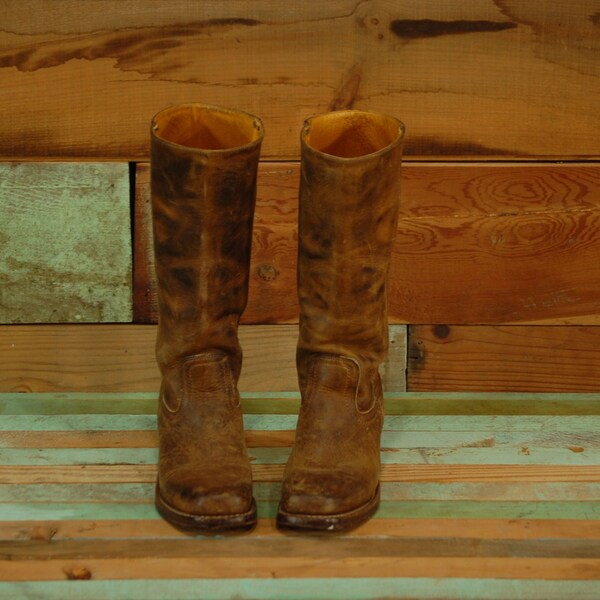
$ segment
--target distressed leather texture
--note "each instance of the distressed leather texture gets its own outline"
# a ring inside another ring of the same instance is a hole
[[[207,353],[187,357],[180,361],[174,373],[164,379],[158,413],[159,441],[159,467],[158,482],[161,495],[170,505],[183,513],[205,515],[231,515],[248,512],[252,503],[252,475],[244,441],[243,420],[238,394],[227,356],[223,354]]]
[[[398,141],[364,156],[345,158],[328,154],[312,147],[308,141],[311,124],[309,120],[303,133],[299,221],[298,287],[300,309],[300,325],[297,352],[297,366],[302,401],[294,447],[285,470],[280,515],[306,516],[286,525],[310,527],[313,522],[318,529],[320,517],[334,529],[356,524],[361,508],[378,501],[380,461],[380,439],[383,420],[382,388],[378,368],[386,356],[388,344],[387,283],[392,247],[397,229],[400,187],[401,145]],[[341,515],[339,524],[324,517],[332,515]],[[336,125],[343,135],[351,135],[339,125],[340,115]]]
[[[237,384],[241,368],[242,354],[237,335],[239,320],[247,302],[251,240],[256,191],[256,178],[262,131],[256,140],[239,148],[212,151],[170,143],[154,135],[151,146],[151,173],[153,226],[159,309],[159,322],[156,345],[156,357],[162,376],[161,397],[158,410],[159,452],[157,498],[176,518],[182,512],[184,529],[186,516],[200,516],[195,522],[201,529],[202,517],[223,516],[222,526],[227,526],[227,517],[250,511],[253,503],[251,469],[245,445]]]
[[[379,459],[380,436],[383,420],[383,410],[381,388],[377,378],[370,382],[376,387],[370,397],[370,407],[362,413],[358,401],[359,367],[355,361],[346,357],[330,355],[314,355],[306,365],[306,381],[296,434],[294,449],[286,467],[283,490],[283,505],[286,512],[310,515],[336,515],[349,512],[369,502],[374,495],[378,485],[380,468]]]

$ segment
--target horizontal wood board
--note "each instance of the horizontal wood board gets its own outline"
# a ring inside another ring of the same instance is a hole
[[[300,587],[298,579],[291,577],[272,579],[217,579],[203,580],[200,586],[195,580],[185,579],[120,581],[54,581],[18,583],[0,583],[0,599],[12,600],[20,594],[30,597],[42,597],[46,600],[79,600],[84,594],[87,600],[108,600],[117,596],[137,600],[162,600],[175,594],[178,599],[187,600],[209,599],[213,600],[285,598],[300,600],[379,600],[382,596],[410,600],[417,598],[422,600],[563,600],[571,594],[581,600],[597,600],[599,587],[596,581],[560,581],[504,579],[469,579],[463,578],[445,579],[425,577],[384,577],[376,582],[367,578],[352,578],[351,582],[344,578],[302,578]]]
[[[88,392],[137,391],[155,392],[160,388],[160,376],[155,358],[156,327],[141,325],[50,325],[42,326],[0,326],[0,391],[40,392],[47,391],[84,391]],[[239,385],[241,391],[295,391],[297,387],[295,352],[298,334],[297,326],[292,325],[274,326],[242,326],[239,333],[244,355],[242,374]],[[381,368],[385,388],[389,391],[401,391],[405,390],[406,340],[406,326],[390,326],[390,349],[388,359]]]
[[[493,326],[488,327],[432,325],[410,327],[407,369],[408,389],[414,391],[488,391],[497,390],[512,391],[565,392],[574,391],[596,393],[600,392],[600,327],[530,326]]]
[[[194,3],[187,0],[148,3],[138,0],[91,2],[84,12],[76,9],[71,0],[56,0],[50,13],[44,0],[27,0],[5,7],[0,31],[0,99],[7,116],[2,125],[0,155],[9,158],[144,158],[148,156],[148,125],[153,114],[171,103],[198,101],[241,108],[260,115],[266,124],[265,157],[280,160],[298,157],[298,132],[304,117],[334,109],[351,107],[389,112],[400,117],[408,124],[407,155],[443,157],[535,157],[589,158],[600,157],[598,96],[600,92],[598,9],[596,0],[519,2],[515,0],[441,1],[437,3],[339,0],[325,3],[287,3],[284,9],[272,1],[253,2],[251,8],[243,1]]]
[[[405,163],[402,169],[402,193],[399,224],[390,274],[389,317],[392,323],[442,323],[465,324],[519,323],[598,324],[598,298],[600,294],[600,166],[593,164],[563,164]],[[296,296],[297,218],[299,163],[262,163],[259,171],[257,205],[254,229],[249,304],[242,320],[246,323],[296,323],[299,311]],[[145,324],[158,321],[152,245],[148,164],[138,164],[136,182],[136,218],[134,320]]]
[[[326,537],[290,536],[277,531],[273,523],[286,454],[292,442],[298,395],[245,394],[243,400],[259,513],[258,527],[249,535],[190,539],[160,519],[153,506],[156,437],[154,420],[128,428],[133,415],[152,417],[149,394],[79,393],[49,394],[0,394],[0,482],[0,597],[90,598],[131,597],[159,598],[162,592],[184,598],[262,597],[267,598],[377,598],[385,590],[390,597],[448,599],[557,598],[576,589],[579,597],[593,599],[600,585],[600,460],[592,452],[600,446],[598,431],[600,408],[597,395],[497,394],[469,394],[391,394],[387,396],[384,434],[381,508],[372,520],[347,535]],[[57,464],[43,460],[32,465],[27,442],[28,429],[14,429],[16,419],[55,416],[34,452],[64,451]],[[401,439],[419,435],[418,460],[406,460]],[[83,425],[73,417],[98,417],[96,425]],[[455,402],[472,408],[459,414],[449,407]],[[428,404],[427,414],[410,414],[422,403]],[[507,405],[521,406],[521,413],[505,414]],[[97,434],[108,435],[101,449],[95,443]],[[523,438],[514,446],[505,440],[518,433]],[[536,454],[548,451],[544,464],[537,463]],[[69,435],[77,436],[77,445],[64,444]],[[152,454],[148,463],[134,449]],[[90,461],[83,467],[80,457],[88,455]],[[472,460],[465,461],[467,448],[472,451]]]
[[[389,359],[381,367],[386,390],[443,391],[598,392],[600,377],[600,358],[598,354],[600,327],[526,326],[439,326],[410,326],[410,342],[407,350],[405,326],[391,326]],[[76,325],[18,326],[0,326],[0,357],[4,364],[0,376],[0,392],[82,391],[87,392],[155,392],[159,386],[159,375],[154,356],[156,327],[148,325]],[[296,391],[295,347],[298,327],[291,325],[253,326],[241,326],[240,337],[245,356],[240,388],[243,392],[278,391]]]
[[[0,323],[113,322],[130,322],[132,318],[132,258],[129,169],[127,163],[0,163],[0,309]]]

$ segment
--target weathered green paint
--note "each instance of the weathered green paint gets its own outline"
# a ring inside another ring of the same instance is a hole
[[[0,222],[0,323],[115,322],[130,322],[132,318],[131,269],[132,259],[130,217],[129,169],[127,163],[8,163],[0,164],[0,214],[5,216]]]
[[[0,582],[0,600],[15,600],[21,598],[36,600],[112,600],[127,598],[129,600],[164,600],[171,597],[180,600],[250,600],[260,598],[266,600],[377,600],[383,598],[437,600],[563,600],[570,598],[581,600],[598,600],[600,596],[600,582],[596,580],[588,581],[550,581],[546,580],[439,578],[357,578],[351,579],[331,577],[319,579],[311,578],[247,579],[163,580],[128,580],[52,581],[17,583],[13,582]]]
[[[408,394],[387,395],[387,407],[392,409],[384,425],[382,461],[387,464],[557,465],[600,465],[600,404],[596,395],[500,394]],[[295,579],[91,581],[0,583],[0,598],[96,599],[213,598],[363,598],[367,600],[384,597],[500,600],[577,598],[581,600],[600,598],[600,581],[555,581],[403,578],[301,579],[301,572]],[[61,431],[130,431],[155,429],[156,394],[0,394],[0,447],[0,464],[46,466],[88,464],[156,464],[156,448],[59,448],[12,448],[4,432],[55,431],[58,440]],[[381,506],[374,518],[399,519],[507,519],[600,520],[600,482],[504,482],[500,479],[478,482],[383,482]],[[0,522],[71,520],[160,520],[153,505],[154,483],[97,483],[93,484],[16,484],[0,486]],[[485,547],[490,555],[599,557],[597,540],[467,540],[461,548],[479,553]],[[250,430],[290,430],[295,426],[299,397],[295,394],[258,394],[244,396],[246,428]],[[273,519],[276,513],[281,484],[259,482],[254,487],[260,517]],[[290,448],[251,448],[254,464],[280,464],[286,461]],[[443,553],[453,548],[449,541],[416,540],[420,543],[432,543],[431,550]],[[508,405],[517,413],[504,412]],[[470,402],[477,403],[473,413]]]
[[[600,431],[580,431],[576,432],[564,431],[537,432],[531,431],[496,431],[492,430],[478,431],[442,431],[438,430],[428,431],[383,431],[381,443],[385,449],[394,448],[479,448],[483,449],[493,447],[516,447],[520,449],[524,447],[577,447],[580,452],[592,448],[600,448]],[[446,417],[450,421],[452,417]]]
[[[545,519],[571,520],[600,519],[600,502],[561,502],[457,501],[416,501],[382,501],[375,518],[430,519]],[[72,502],[54,503],[48,502],[30,503],[14,502],[12,503],[0,503],[0,521],[49,520],[117,520],[121,519],[136,520],[156,519],[160,518],[153,505],[149,502],[139,503],[98,503],[90,502],[78,503]],[[258,517],[274,519],[277,511],[277,502],[258,502]]]
[[[395,415],[426,415],[430,414],[461,415],[600,415],[600,395],[592,394],[541,394],[537,395],[527,394],[458,394],[439,394],[421,393],[416,397],[408,394],[404,397],[392,396],[386,397],[385,406],[386,414]]]
[[[33,465],[37,466],[52,465],[83,465],[102,464],[106,465],[117,464],[156,464],[158,459],[158,450],[154,448],[70,448],[66,449],[60,448],[40,449],[4,449],[0,451],[0,464],[7,466],[20,466]]]
[[[381,487],[381,496],[384,501],[478,501],[492,498],[496,501],[509,502],[600,502],[600,483],[539,483],[491,482],[412,483],[382,482]],[[0,486],[0,502],[44,503],[85,502],[114,504],[119,503],[150,503],[154,501],[155,483],[119,483],[45,484],[13,484]],[[253,488],[254,496],[258,502],[276,502],[280,499],[281,483],[255,482]]]
[[[449,447],[437,446],[434,434],[425,442],[432,445],[414,448],[382,448],[381,464],[432,464],[531,465],[600,465],[600,449],[572,450],[568,448],[522,447]],[[155,448],[58,448],[24,449],[0,449],[0,463],[7,466],[46,465],[135,464],[156,464],[159,451]],[[250,448],[249,453],[251,460],[254,464],[284,464],[290,455],[290,448]]]
[[[47,397],[48,398],[29,398],[29,394],[22,394],[21,397],[11,398],[3,398],[0,394],[0,415],[40,415],[83,414],[155,414],[157,407],[157,398],[125,398],[121,395],[115,398],[76,398],[72,399]]]
[[[583,445],[598,446],[600,433],[600,417],[516,416],[434,416],[386,416],[382,441],[384,446],[406,445],[410,436],[417,436],[417,446],[424,440],[431,439],[431,434],[444,432],[448,434],[460,432],[476,438],[473,443],[481,442],[485,445],[514,444],[519,437],[528,434],[528,441],[534,445]],[[156,419],[154,415],[121,414],[79,414],[29,415],[0,415],[0,432],[38,431],[77,431],[113,431],[156,430]],[[297,419],[295,415],[250,415],[244,417],[245,429],[251,431],[275,431],[295,429]],[[0,433],[0,447],[5,447],[5,437]]]
[[[562,415],[569,416],[600,415],[600,394],[579,393],[575,394],[517,393],[445,393],[405,392],[405,393],[385,393],[385,406],[387,415],[516,415]],[[148,414],[156,411],[157,393],[0,393],[0,414],[26,414],[101,413]],[[297,414],[299,406],[299,394],[292,392],[258,392],[242,394],[242,404],[246,414]]]
[[[521,415],[418,415],[396,416],[388,414],[385,418],[384,431],[416,431],[431,432],[435,431],[492,432],[508,431],[513,433],[520,432],[600,432],[600,416],[590,415],[591,416]]]
[[[92,414],[77,414],[75,415],[12,415],[0,416],[0,446],[2,446],[2,432],[11,431],[85,431],[89,430],[100,431],[113,431],[144,430],[156,429],[156,417],[152,415],[114,415]]]
[[[16,503],[0,503],[0,520],[12,521],[33,520],[93,520],[122,519],[133,520],[156,519],[160,518],[153,505],[148,503],[99,504],[90,502],[82,503],[25,503],[20,502]]]
[[[382,501],[376,517],[391,519],[408,518],[431,519],[437,518],[462,519],[564,519],[568,520],[595,519],[600,519],[600,503],[596,502],[498,502],[462,501]],[[277,505],[264,503],[261,510],[265,511],[261,516],[275,518]]]

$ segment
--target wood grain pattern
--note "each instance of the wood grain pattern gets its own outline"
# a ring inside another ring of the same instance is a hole
[[[501,481],[506,483],[523,482],[596,482],[600,476],[600,466],[515,464],[507,465],[495,465],[457,464],[450,465],[444,464],[383,464],[381,480],[385,482],[464,482]],[[35,484],[118,483],[153,483],[156,479],[157,470],[155,465],[65,465],[40,467],[28,465],[10,466],[0,466],[0,483],[8,485],[35,483]],[[277,482],[282,480],[284,464],[274,465],[253,465],[253,480],[257,482]]]
[[[58,0],[49,16],[43,0],[27,0],[4,10],[0,39],[0,87],[3,107],[12,116],[3,123],[0,154],[9,157],[147,157],[148,125],[152,115],[169,103],[197,100],[242,108],[263,116],[268,134],[264,150],[266,157],[280,159],[298,156],[297,134],[303,118],[311,114],[351,106],[395,113],[409,124],[408,154],[425,156],[550,157],[598,157],[600,72],[598,68],[597,3],[593,0],[557,4],[548,0],[525,4],[513,0],[433,3],[340,0],[324,3],[294,3],[283,11],[272,1],[253,3],[251,9],[241,0],[224,3],[211,0],[198,5],[185,0],[147,4],[140,0],[94,2],[83,13],[73,9],[70,0]]]
[[[152,392],[159,389],[160,379],[154,355],[156,327],[140,325],[49,325],[44,327],[28,326],[0,326],[0,349],[3,367],[0,373],[0,391],[38,392],[47,391],[81,391],[85,392],[104,391],[141,391]],[[240,339],[244,354],[244,364],[240,384],[240,391],[297,391],[297,376],[295,364],[295,350],[297,339],[297,325],[282,326],[243,326],[240,331]],[[391,345],[388,359],[389,365],[384,368],[384,386],[390,391],[402,391],[404,387],[405,359],[405,326],[393,326],[390,338],[396,341]]]
[[[132,318],[130,202],[128,164],[86,164],[78,163],[32,164],[0,163],[0,213],[4,216],[0,222],[0,323],[113,322],[130,322]]]
[[[600,327],[499,326],[495,327],[450,326],[416,326],[410,328],[408,359],[408,389],[415,391],[480,391],[493,390],[547,392],[597,392],[600,388]]]
[[[342,578],[366,577],[375,578],[404,577],[428,577],[434,571],[439,579],[450,578],[505,578],[564,581],[598,580],[600,570],[600,560],[593,558],[541,558],[469,557],[459,556],[445,557],[401,556],[370,556],[367,550],[345,558],[306,555],[294,556],[255,556],[248,549],[248,555],[235,556],[237,578],[295,578],[301,572],[305,578],[325,578],[334,576]],[[151,579],[187,579],[232,578],[232,557],[140,557],[127,560],[127,569],[123,568],[123,558],[94,558],[92,549],[96,544],[89,544],[89,555],[62,559],[13,557],[0,565],[0,581],[49,581],[64,580],[72,572],[71,579],[77,579],[76,573],[89,573],[92,578],[102,580],[127,580]]]
[[[599,324],[598,299],[600,292],[600,168],[595,165],[517,164],[412,164],[404,164],[401,212],[390,277],[390,321],[394,323],[438,323],[475,324],[492,323]],[[248,307],[242,319],[246,323],[289,323],[297,321],[296,282],[298,163],[262,163],[260,171]],[[147,165],[138,165],[137,190],[138,231],[136,248],[135,321],[148,323],[157,321],[153,259],[149,239],[149,174]]]
[[[0,594],[38,593],[44,584],[44,597],[83,593],[79,588],[59,588],[64,579],[105,583],[111,587],[85,588],[85,597],[119,597],[123,590],[139,590],[151,580],[154,594],[165,583],[186,598],[184,580],[205,596],[214,583],[216,598],[226,598],[240,588],[242,597],[320,597],[313,585],[317,579],[331,598],[331,584],[345,581],[345,595],[336,588],[332,597],[379,598],[384,588],[397,598],[561,598],[565,583],[591,600],[600,577],[600,491],[598,458],[592,452],[600,443],[597,432],[600,410],[588,414],[584,408],[591,395],[521,394],[392,394],[384,429],[381,506],[372,520],[346,535],[329,537],[293,536],[276,531],[274,522],[283,471],[284,450],[289,451],[298,406],[292,393],[250,394],[244,398],[248,433],[260,434],[264,446],[252,448],[255,497],[259,514],[258,528],[244,536],[189,538],[162,521],[153,505],[156,470],[154,419],[136,432],[129,427],[133,419],[151,417],[146,393],[83,393],[30,395],[0,394],[0,559]],[[19,418],[45,421],[37,447],[30,445],[34,429],[9,429]],[[429,402],[429,413],[407,415],[400,406],[404,396]],[[470,414],[447,410],[449,403],[473,400]],[[516,443],[530,452],[508,452],[497,462],[489,456]],[[98,422],[84,426],[70,417],[94,417]],[[504,414],[516,399],[522,406],[517,414]],[[277,589],[259,587],[265,582],[278,581]],[[69,443],[61,443],[62,435],[77,434]],[[442,457],[453,457],[447,464],[431,464]],[[538,450],[548,450],[539,464],[535,455]],[[496,439],[494,444],[476,442],[480,437]],[[581,464],[564,462],[570,452]],[[568,449],[585,442],[583,452]],[[96,445],[96,435],[102,435],[103,446]],[[363,593],[376,587],[378,596]],[[547,412],[531,415],[545,405]],[[570,402],[574,410],[563,412]]]
[[[468,538],[475,536],[481,539],[573,539],[597,539],[600,535],[599,522],[587,520],[541,520],[465,519],[461,520],[443,519],[372,519],[352,532],[352,538],[360,538],[392,536],[398,538],[424,536],[432,538],[439,537]],[[0,541],[18,540],[123,539],[162,539],[185,538],[186,534],[175,529],[163,520],[115,520],[91,521],[63,520],[39,522],[40,521],[0,522]],[[255,539],[266,539],[283,536],[271,519],[261,519],[252,534]]]

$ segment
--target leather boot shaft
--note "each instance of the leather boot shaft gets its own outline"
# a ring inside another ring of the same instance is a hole
[[[364,403],[370,395],[370,382],[387,353],[388,343],[387,298],[387,281],[399,210],[402,125],[391,117],[358,111],[340,111],[307,121],[302,132],[302,155],[299,214],[298,284],[300,311],[300,329],[297,358],[301,391],[306,387],[306,364],[312,353],[346,356],[359,362],[361,371],[360,402]]]
[[[241,368],[242,354],[237,335],[239,321],[247,303],[252,231],[256,191],[256,176],[263,131],[261,120],[248,114],[216,107],[196,104],[178,106],[162,111],[153,119],[151,134],[151,179],[154,244],[159,307],[159,322],[155,354],[163,377],[158,409],[159,455],[156,506],[166,520],[185,531],[196,533],[249,528],[256,522],[256,505],[252,496],[252,474],[244,439],[243,419],[237,386]]]
[[[355,527],[371,516],[379,505],[380,441],[383,419],[383,394],[378,368],[386,354],[388,345],[387,300],[387,280],[399,209],[401,146],[404,125],[392,117],[358,111],[340,111],[308,119],[302,132],[302,156],[299,213],[298,289],[300,308],[300,320],[297,363],[302,400],[293,450],[285,469],[278,523],[283,528],[338,531]]]
[[[153,119],[151,143],[151,176],[153,227],[159,310],[159,327],[157,341],[157,360],[162,369],[184,356],[219,349],[229,355],[237,379],[240,367],[240,352],[236,334],[239,319],[247,304],[250,252],[256,191],[256,175],[263,132],[260,120],[245,113],[201,105],[183,105],[162,111]]]

